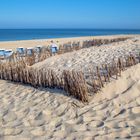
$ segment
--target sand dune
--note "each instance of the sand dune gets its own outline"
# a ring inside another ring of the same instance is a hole
[[[0,140],[26,140],[30,139],[37,140],[53,139],[60,140],[74,140],[72,139],[81,140],[89,140],[96,139],[94,140],[115,139],[131,139],[140,140],[140,75],[139,77],[140,69],[140,63],[139,65],[134,66],[123,72],[121,77],[117,80],[113,80],[109,83],[98,93],[94,97],[92,96],[90,100],[89,104],[84,104],[73,98],[69,97],[65,93],[60,90],[40,89],[36,89],[27,85],[23,85],[0,80]],[[81,70],[81,68],[86,72],[87,68],[104,63],[110,63],[110,62],[114,56],[116,57],[128,55],[130,52],[134,54],[137,52],[140,52],[140,36],[133,36],[132,38],[125,41],[106,45],[92,47],[73,52],[55,56],[48,59],[40,63],[34,65],[33,67],[38,68],[53,68],[56,72],[60,72],[64,69],[70,69]],[[26,43],[30,46],[31,44],[27,41]],[[8,42],[13,44],[14,48],[14,42]],[[20,41],[24,44],[25,42]]]
[[[41,140],[48,139],[62,139],[70,140],[74,139],[83,140],[89,140],[94,138],[98,140],[103,139],[126,139],[131,138],[139,140],[140,136],[140,83],[140,64],[136,65],[123,72],[122,77],[117,80],[118,81],[113,81],[105,86],[105,88],[93,98],[89,104],[83,104],[76,100],[72,98],[66,96],[60,91],[44,89],[35,89],[31,87],[12,83],[0,80],[0,121],[0,139],[4,139],[8,140],[15,139],[37,139]]]
[[[59,72],[63,70],[64,69],[73,70],[71,69],[78,70],[83,70],[85,73],[89,67],[91,67],[99,65],[106,63],[112,63],[110,62],[114,59],[112,58],[117,58],[122,56],[124,57],[130,54],[130,52],[133,54],[138,54],[136,53],[140,52],[140,36],[135,36],[125,41],[113,43],[105,45],[91,47],[68,53],[51,57],[42,62],[35,64],[34,67],[37,68],[41,69],[42,68],[50,68],[57,72]],[[138,41],[135,41],[136,40]]]

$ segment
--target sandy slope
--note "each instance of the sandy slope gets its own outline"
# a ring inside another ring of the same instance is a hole
[[[72,52],[64,54],[51,57],[42,62],[35,64],[34,67],[39,68],[50,68],[55,70],[56,71],[61,71],[64,69],[69,69],[79,70],[83,69],[85,71],[91,67],[91,66],[96,68],[95,66],[105,63],[110,63],[114,57],[117,58],[120,56],[125,56],[130,54],[130,52],[134,54],[140,52],[140,36],[134,36],[134,37],[125,41],[121,42],[114,43],[106,45],[90,47],[91,48],[87,48]]]
[[[89,140],[94,138],[98,140],[111,139],[111,140],[117,138],[122,139],[126,139],[131,138],[139,140],[140,138],[140,74],[140,64],[132,67],[127,70],[128,71],[123,72],[123,76],[116,81],[113,81],[107,85],[105,87],[101,92],[96,95],[88,105],[84,105],[76,100],[72,98],[63,95],[61,91],[51,90],[38,90],[31,87],[7,82],[0,80],[0,134],[0,139],[10,140],[11,139],[16,140],[30,139],[39,140],[50,139],[65,140],[63,139],[70,140],[76,139],[79,140]]]

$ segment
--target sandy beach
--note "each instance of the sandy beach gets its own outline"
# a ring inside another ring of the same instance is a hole
[[[112,36],[96,36],[82,37],[66,38],[49,39],[47,39],[33,40],[29,40],[13,41],[1,41],[0,44],[0,48],[7,49],[17,50],[16,49],[16,48],[21,47],[26,48],[35,47],[39,45],[46,46],[50,45],[52,40],[57,44],[59,45],[60,44],[69,43],[67,42],[74,41],[82,41],[94,39],[111,39],[121,37],[133,37],[136,35],[116,35]]]
[[[35,89],[31,87],[18,84],[11,83],[4,81],[0,80],[0,116],[0,139],[13,140],[13,139],[22,140],[34,139],[40,140],[51,139],[64,140],[62,139],[71,140],[75,139],[82,140],[91,140],[95,138],[95,140],[106,139],[126,139],[131,138],[137,140],[139,140],[140,134],[140,91],[140,79],[139,75],[140,71],[140,64],[131,68],[124,72],[122,77],[118,80],[108,84],[102,91],[95,96],[89,104],[84,104],[72,98],[65,96],[61,91],[57,91],[45,89]]]
[[[83,103],[77,100],[72,97],[68,97],[62,90],[40,88],[36,89],[28,85],[24,85],[16,83],[0,80],[0,131],[0,140],[24,140],[31,140],[29,139],[38,140],[44,140],[48,139],[57,140],[90,140],[127,139],[140,140],[140,75],[139,77],[140,69],[140,64],[137,65],[133,66],[122,72],[122,76],[117,79],[119,80],[113,80],[105,85],[105,87],[91,98],[89,103]],[[57,73],[61,73],[64,69],[75,70],[80,70],[82,69],[85,74],[89,67],[94,66],[101,65],[105,63],[110,63],[114,57],[116,58],[129,55],[131,51],[134,55],[140,51],[140,35],[128,35],[130,38],[124,41],[112,43],[107,45],[95,46],[64,54],[54,56],[32,66],[37,69],[48,68],[53,69]],[[38,40],[26,41],[4,42],[0,42],[0,48],[11,49],[15,50],[16,47],[33,47],[37,45],[48,45],[52,39],[51,40]],[[107,36],[101,37],[87,37],[63,39],[53,39],[55,41],[57,40],[59,44],[71,41],[79,41],[97,38],[114,38],[118,36]],[[126,35],[118,35],[122,37],[126,37]]]

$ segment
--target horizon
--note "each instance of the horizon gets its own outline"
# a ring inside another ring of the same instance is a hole
[[[85,0],[71,0],[67,1],[63,0],[60,1],[56,0],[19,0],[11,0],[13,1],[5,0],[1,0],[0,3],[0,29],[125,29],[140,30],[140,0],[129,0],[125,1],[119,0]]]
[[[140,29],[136,29],[134,28],[135,29],[129,28],[131,29],[125,28],[2,28],[4,29],[0,28],[0,30],[140,30]]]

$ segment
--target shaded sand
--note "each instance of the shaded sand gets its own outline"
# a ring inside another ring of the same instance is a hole
[[[3,140],[21,140],[25,139],[43,140],[47,139],[60,140],[90,140],[95,138],[95,140],[114,139],[125,139],[132,138],[130,139],[140,140],[140,73],[140,63],[139,65],[134,66],[123,72],[122,77],[117,80],[118,81],[113,81],[105,86],[105,87],[100,93],[96,94],[89,104],[85,105],[74,99],[66,96],[61,91],[53,90],[47,90],[40,89],[38,90],[31,87],[12,83],[0,80],[0,134],[0,139]]]
[[[66,38],[51,39],[47,39],[33,40],[29,40],[13,41],[1,41],[0,44],[0,49],[11,49],[16,50],[16,48],[20,47],[27,48],[32,47],[36,47],[37,45],[48,46],[51,42],[52,39],[56,44],[59,44],[57,45],[67,43],[70,41],[82,41],[94,39],[111,39],[121,37],[132,37],[136,35],[114,35],[112,36],[98,36],[82,37]]]

